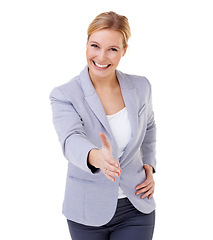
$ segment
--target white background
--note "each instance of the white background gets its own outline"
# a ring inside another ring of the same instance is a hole
[[[154,240],[213,239],[212,228],[212,208],[213,196],[212,192],[213,142],[212,88],[213,72],[213,46],[212,26],[213,18],[211,1],[183,0],[141,1],[120,1],[110,0],[106,1],[36,0],[9,0],[0,2],[0,113],[0,144],[0,239],[20,239],[24,240],[53,239],[70,239],[65,219],[61,212],[64,191],[67,163],[62,154],[52,122],[49,94],[52,88],[68,81],[82,70],[86,64],[85,51],[87,27],[96,15],[104,11],[115,11],[128,17],[132,31],[128,52],[122,60],[118,69],[131,74],[145,75],[150,81],[153,88],[153,100],[158,133],[157,156],[158,164],[155,176],[156,186],[157,217]]]

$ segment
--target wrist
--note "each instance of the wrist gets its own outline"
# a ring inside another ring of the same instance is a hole
[[[149,171],[149,172],[153,174],[154,170],[153,172],[153,167],[150,165],[146,164],[143,166],[147,166],[144,168]]]
[[[98,157],[97,157],[99,150],[97,149],[92,149],[88,154],[88,158],[87,160],[89,164],[96,168],[100,168],[99,165]]]

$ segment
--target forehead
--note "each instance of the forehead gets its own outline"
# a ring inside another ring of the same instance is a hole
[[[112,46],[117,45],[119,46],[123,44],[123,36],[121,32],[115,30],[109,29],[102,29],[104,30],[99,30],[91,34],[90,39],[89,37],[89,42],[95,41],[96,42],[102,45],[106,45]]]

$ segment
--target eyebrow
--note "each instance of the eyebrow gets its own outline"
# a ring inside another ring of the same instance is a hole
[[[90,45],[92,43],[99,45],[100,45],[98,42],[94,41],[89,41]],[[120,47],[116,46],[109,46],[109,48],[115,48],[120,49]]]

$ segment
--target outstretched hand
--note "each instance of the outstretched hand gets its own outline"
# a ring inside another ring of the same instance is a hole
[[[101,132],[99,135],[102,143],[102,145],[101,149],[92,149],[89,154],[88,159],[89,163],[97,168],[100,168],[101,170],[109,180],[114,181],[115,181],[115,178],[113,177],[119,177],[121,172],[121,170],[119,167],[119,163],[113,158],[112,154],[112,150],[111,145],[107,138],[105,134]]]

